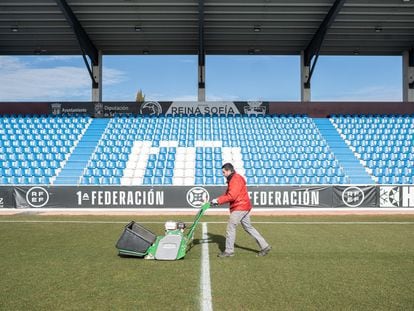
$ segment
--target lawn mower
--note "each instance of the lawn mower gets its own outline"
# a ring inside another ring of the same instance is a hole
[[[184,258],[188,249],[192,247],[194,232],[198,223],[206,210],[210,207],[210,203],[205,203],[197,213],[192,225],[187,228],[184,222],[167,221],[165,224],[165,236],[157,236],[153,233],[139,224],[133,221],[126,226],[116,245],[120,256],[129,256],[142,257],[146,259],[167,260],[176,260]]]

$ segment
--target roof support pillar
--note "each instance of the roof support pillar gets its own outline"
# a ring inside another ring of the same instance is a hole
[[[102,51],[98,51],[98,62],[95,66],[95,64],[92,65],[92,79],[93,77],[92,86],[92,101],[95,102],[102,102]]]
[[[205,101],[206,97],[205,96],[205,66],[204,64],[200,65],[199,63],[198,68],[198,101],[201,102]]]
[[[205,101],[205,59],[204,36],[204,0],[199,0],[198,5],[198,9],[199,17],[198,15],[199,31],[199,38],[198,59],[198,101],[200,102]]]
[[[410,49],[412,50],[406,51],[403,54],[403,101],[406,102],[414,102],[414,49]]]
[[[305,62],[305,55],[304,51],[301,51],[301,66],[300,70],[301,74],[301,101],[304,102],[310,102],[311,100],[311,90],[310,83],[305,83],[309,80],[310,72],[310,65],[306,65]]]

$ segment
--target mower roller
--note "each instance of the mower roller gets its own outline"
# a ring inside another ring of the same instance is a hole
[[[193,224],[187,228],[183,222],[166,221],[165,226],[165,236],[157,236],[153,233],[139,224],[133,221],[126,226],[116,245],[120,255],[125,256],[144,257],[145,259],[166,260],[176,260],[184,258],[192,243],[195,230],[201,218],[206,210],[210,207],[210,203],[205,203],[200,209],[196,215]]]

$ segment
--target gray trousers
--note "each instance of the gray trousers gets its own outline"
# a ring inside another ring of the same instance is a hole
[[[261,250],[269,246],[269,245],[258,231],[252,226],[250,218],[249,211],[235,211],[230,213],[230,217],[227,225],[226,234],[226,253],[234,253],[234,246],[236,235],[236,226],[240,223],[245,231],[255,239]]]

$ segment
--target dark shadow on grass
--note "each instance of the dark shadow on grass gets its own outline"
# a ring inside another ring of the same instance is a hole
[[[139,259],[143,259],[144,257],[145,256],[140,257],[142,256],[135,256],[123,254],[119,254],[118,252],[118,256],[119,258],[128,259],[135,259],[133,260]]]
[[[210,233],[208,233],[208,239],[209,239],[208,243],[212,243],[217,244],[218,248],[222,253],[225,249],[225,238],[223,235],[219,235]],[[235,243],[235,248],[236,248],[252,252],[256,253],[259,251],[254,249],[241,246]],[[203,240],[201,239],[194,239],[193,241],[193,245],[203,244]]]

